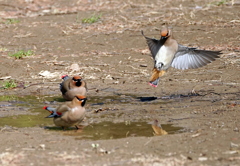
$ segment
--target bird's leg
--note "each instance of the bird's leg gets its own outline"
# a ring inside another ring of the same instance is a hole
[[[149,84],[154,87],[157,87],[158,85],[158,83],[160,79],[160,77],[164,75],[165,71],[164,70],[160,70],[160,72],[155,66],[154,69],[152,71],[152,76],[151,76]]]
[[[152,75],[150,79],[150,82],[153,82],[154,81],[165,74],[166,71],[162,70],[159,71],[155,66],[152,71]]]

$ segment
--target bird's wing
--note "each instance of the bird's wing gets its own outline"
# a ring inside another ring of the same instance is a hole
[[[157,54],[159,50],[162,45],[160,42],[160,40],[155,39],[147,37],[144,35],[143,31],[141,31],[142,34],[145,38],[148,45],[149,49],[151,52],[153,59],[155,59],[155,57]]]
[[[57,112],[63,113],[69,111],[70,110],[69,105],[72,103],[69,101],[67,102],[66,102],[62,105],[61,105],[57,108]]]
[[[71,88],[69,86],[71,79],[67,79],[65,80],[61,83],[60,84],[60,90],[64,96],[64,94]]]
[[[199,50],[195,48],[190,48],[185,46],[179,45],[178,44],[178,49],[177,53],[176,53],[171,65],[172,67],[183,70],[188,69],[193,69],[198,68],[204,66],[213,61],[217,58],[219,58],[219,55],[222,54],[221,51],[213,51],[203,50]]]

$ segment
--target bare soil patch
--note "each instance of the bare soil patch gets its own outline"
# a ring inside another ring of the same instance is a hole
[[[13,89],[1,89],[0,112],[0,118],[8,117],[11,122],[19,121],[18,115],[29,115],[30,122],[32,116],[37,114],[39,119],[43,119],[48,113],[40,109],[45,105],[57,105],[63,103],[59,89],[60,77],[65,74],[71,75],[78,74],[82,75],[89,85],[86,123],[90,126],[107,122],[128,124],[138,122],[147,124],[156,119],[162,124],[170,124],[183,128],[182,132],[160,136],[145,136],[129,135],[128,132],[116,129],[115,133],[126,132],[126,138],[93,140],[89,139],[78,139],[81,131],[69,130],[78,134],[67,134],[68,131],[57,131],[46,129],[42,123],[32,127],[1,126],[1,131],[0,161],[1,165],[67,165],[214,165],[240,165],[239,151],[240,147],[239,123],[240,113],[240,44],[240,25],[239,14],[240,6],[238,1],[210,1],[206,0],[158,1],[101,1],[75,0],[69,1],[61,0],[57,1],[49,0],[32,1],[18,0],[14,3],[8,0],[1,0],[0,5],[0,49],[1,57],[0,87],[8,80],[14,80],[18,86]],[[145,40],[141,35],[141,29],[148,36],[159,38],[159,31],[163,25],[173,26],[174,36],[178,42],[186,46],[197,47],[201,49],[222,50],[223,54],[220,59],[200,69],[182,71],[171,68],[162,79],[158,88],[154,88],[148,85],[153,65]],[[8,55],[21,50],[32,50],[34,55],[16,59]],[[85,24],[80,21],[95,14],[101,16],[100,20],[91,24]],[[27,105],[26,96],[34,96]],[[47,126],[53,126],[48,120]],[[150,124],[149,131],[153,132]],[[153,99],[145,101],[141,99]]]

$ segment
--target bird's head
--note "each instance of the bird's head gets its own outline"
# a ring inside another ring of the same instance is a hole
[[[74,97],[78,100],[82,107],[85,105],[87,99],[86,96],[78,95],[77,95]]]
[[[161,31],[160,36],[161,34],[161,39],[166,39],[171,36],[171,30],[167,28],[165,28]]]
[[[72,78],[72,79],[76,86],[81,86],[82,82],[81,84],[82,78],[82,77],[78,75],[77,75]]]

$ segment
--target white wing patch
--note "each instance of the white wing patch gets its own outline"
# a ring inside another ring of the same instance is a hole
[[[192,69],[201,67],[206,65],[215,59],[211,59],[207,56],[203,54],[185,53],[187,54],[185,54],[181,56],[176,56],[173,61],[171,65],[172,67],[183,70],[188,69]]]

